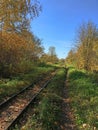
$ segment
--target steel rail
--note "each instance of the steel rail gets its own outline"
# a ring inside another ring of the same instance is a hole
[[[10,124],[5,130],[13,130],[13,128],[14,128],[17,123],[18,125],[19,120],[21,119],[24,114],[25,113],[26,113],[28,109],[33,103],[37,97],[44,89],[44,88],[48,87],[47,86],[51,81],[54,77],[55,75],[43,85],[39,91],[35,94],[27,105],[18,115]]]
[[[17,93],[13,95],[5,101],[0,103],[0,111],[12,101],[19,95],[23,93],[27,90],[35,85],[36,83],[41,81],[42,79],[42,77],[39,77],[39,80],[36,80],[28,86],[24,88],[20,91]]]

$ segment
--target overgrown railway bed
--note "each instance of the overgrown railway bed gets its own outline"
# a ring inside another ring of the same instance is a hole
[[[23,90],[21,91],[17,94],[13,96],[6,101],[0,105],[0,130],[10,130],[15,127],[16,123],[17,124],[24,114],[25,113],[26,113],[30,105],[34,102],[36,98],[39,94],[51,81],[54,76],[55,76],[56,72],[52,72],[51,75],[49,75],[44,78],[37,83],[35,84],[33,84],[29,86]]]

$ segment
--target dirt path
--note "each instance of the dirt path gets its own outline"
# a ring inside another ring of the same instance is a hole
[[[64,91],[63,92],[63,96],[62,109],[62,117],[61,126],[61,130],[77,130],[76,126],[75,126],[73,113],[72,113],[70,105],[71,101],[69,97],[68,96],[68,92],[69,94],[68,89],[68,80],[66,80],[65,85]]]

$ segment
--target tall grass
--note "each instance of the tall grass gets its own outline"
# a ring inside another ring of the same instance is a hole
[[[64,69],[60,69],[57,73],[57,74],[50,84],[47,87],[39,97],[38,100],[40,101],[39,104],[34,107],[34,114],[33,114],[31,119],[29,119],[29,121],[27,123],[21,130],[23,129],[26,130],[58,130],[62,129],[60,127],[60,121],[62,117],[62,112],[61,108],[62,100],[62,92],[64,88],[64,86],[65,78],[66,74]]]
[[[8,78],[1,78],[0,81],[0,102],[4,100],[10,96],[16,93],[25,87],[26,87],[30,84],[36,80],[40,79],[39,78],[39,77],[43,77],[44,75],[44,74],[48,73],[53,70],[54,70],[55,67],[49,66],[46,66],[42,67],[33,67],[32,70],[26,73],[22,73],[16,76],[11,78],[12,79]]]
[[[79,130],[97,130],[98,128],[98,75],[92,74],[94,73],[89,73],[82,71],[71,69],[68,74],[69,85],[70,97],[72,101],[72,107],[75,113],[76,121],[76,122],[78,126]]]

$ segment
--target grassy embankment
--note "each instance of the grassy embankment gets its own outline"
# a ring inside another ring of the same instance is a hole
[[[98,130],[98,74],[88,73],[84,71],[74,70],[76,69],[70,69],[68,74],[69,88],[70,96],[72,103],[72,107],[75,114],[76,119],[76,123],[78,127],[79,130]]]
[[[6,97],[10,96],[21,90],[23,88],[27,86],[36,80],[40,78],[39,77],[45,76],[43,75],[47,73],[48,73],[53,70],[55,69],[55,65],[54,67],[52,66],[47,66],[49,65],[42,67],[33,67],[31,71],[27,73],[24,74],[22,73],[16,76],[11,78],[12,79],[8,78],[7,79],[1,78],[0,81],[0,102],[5,99],[6,99]]]
[[[61,107],[62,101],[62,92],[64,89],[64,85],[65,81],[66,73],[65,69],[60,69],[57,73],[55,77],[54,77],[52,81],[43,92],[39,95],[38,100],[39,101],[41,101],[36,105],[35,105],[33,109],[34,113],[31,118],[30,118],[25,126],[23,126],[21,130],[59,130],[60,128],[60,121],[62,117],[62,111]]]

